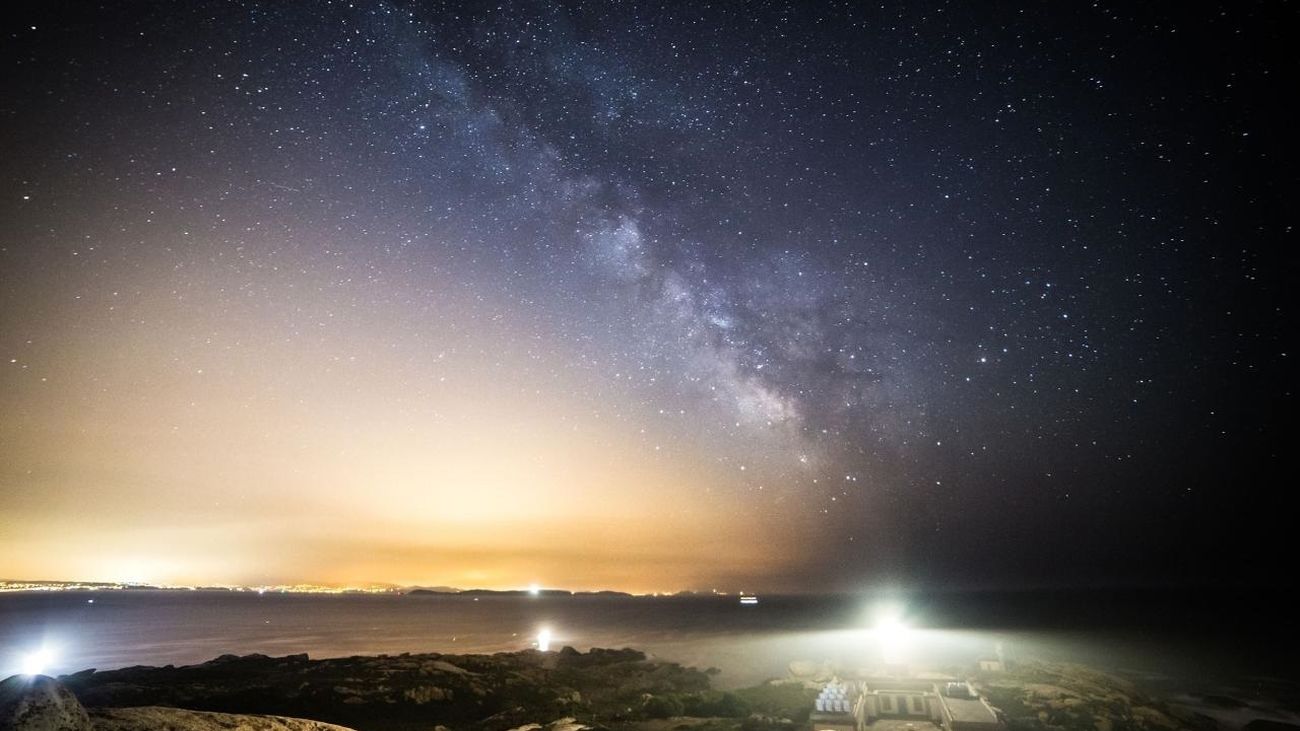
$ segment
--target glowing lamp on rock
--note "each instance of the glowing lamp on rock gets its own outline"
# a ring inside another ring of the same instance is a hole
[[[55,658],[53,652],[46,648],[42,648],[31,652],[27,653],[22,656],[20,668],[20,673],[26,675],[37,675],[45,673],[48,667],[53,664]]]

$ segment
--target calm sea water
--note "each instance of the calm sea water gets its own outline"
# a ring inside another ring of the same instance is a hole
[[[784,675],[792,660],[857,668],[879,666],[886,658],[932,669],[954,668],[994,655],[999,644],[1006,655],[1084,662],[1136,676],[1226,680],[1292,672],[1276,636],[1287,611],[1268,600],[1186,593],[1174,595],[1083,594],[935,595],[888,601],[904,608],[912,628],[888,647],[871,628],[873,610],[885,600],[868,597],[764,597],[757,606],[741,606],[734,597],[487,597],[375,595],[297,595],[208,592],[117,591],[92,593],[21,593],[0,595],[0,678],[18,670],[23,654],[43,645],[55,651],[51,672],[64,673],[90,668],[198,663],[224,653],[307,654],[318,657],[415,652],[461,653],[507,651],[532,647],[542,628],[551,631],[553,647],[636,647],[664,659],[723,670],[718,686],[738,686]]]

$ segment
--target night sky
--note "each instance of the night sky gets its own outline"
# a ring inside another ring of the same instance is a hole
[[[1280,507],[1295,478],[1284,426],[1294,412],[1292,207],[1298,201],[1292,143],[1295,8],[1284,3],[1165,4],[843,3],[354,3],[56,3],[5,24],[0,121],[0,578],[246,583],[297,581],[632,589],[825,590],[884,585],[1004,587],[1252,582],[1273,572],[1290,525]]]

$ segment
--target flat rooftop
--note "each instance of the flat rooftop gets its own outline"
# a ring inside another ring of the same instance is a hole
[[[935,682],[931,680],[887,678],[868,678],[866,682],[868,692],[888,692],[892,691],[901,692],[935,692]]]
[[[995,724],[999,722],[996,716],[987,705],[977,699],[961,699],[944,696],[940,696],[952,719],[958,722]]]
[[[878,719],[867,725],[868,731],[934,731],[939,727],[934,722],[924,719],[917,720],[895,719]]]

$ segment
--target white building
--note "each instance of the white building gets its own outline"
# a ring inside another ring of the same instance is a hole
[[[811,717],[811,731],[923,731],[927,728],[946,731],[999,731],[1003,726],[995,711],[966,682],[947,682],[940,684],[920,679],[877,678],[857,683],[831,682],[821,690]]]

